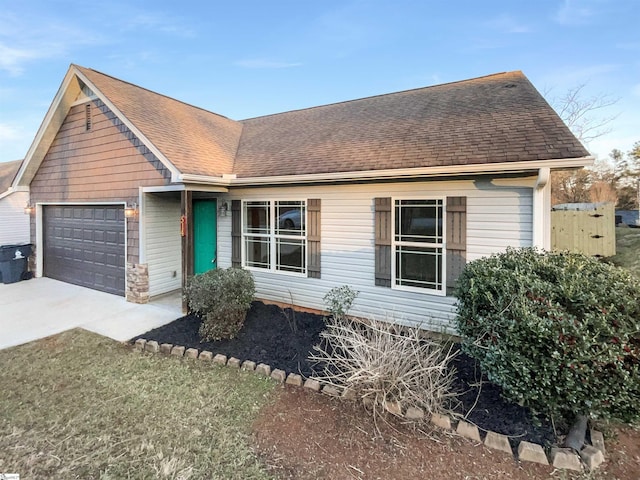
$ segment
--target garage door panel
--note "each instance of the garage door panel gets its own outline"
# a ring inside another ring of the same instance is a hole
[[[125,278],[125,224],[123,207],[115,206],[92,206],[76,205],[72,206],[45,206],[44,211],[44,275],[59,280],[124,296]]]

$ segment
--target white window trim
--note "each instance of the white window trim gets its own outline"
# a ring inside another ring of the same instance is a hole
[[[241,201],[241,255],[242,267],[248,270],[258,272],[267,272],[296,277],[306,278],[308,274],[307,256],[308,242],[308,221],[307,198],[291,198],[279,199],[249,199]],[[276,234],[275,221],[276,202],[301,202],[304,207],[304,219],[305,231],[304,235],[288,235]],[[304,257],[303,255],[304,268],[302,272],[295,272],[277,269],[277,239],[290,239],[301,240],[304,247]],[[254,203],[265,202],[269,205],[269,217],[270,222],[268,234],[254,234],[245,232],[245,217],[246,203]],[[246,237],[260,237],[269,239],[269,256],[270,254],[269,268],[264,268],[247,265],[246,254],[247,242]]]
[[[391,288],[395,290],[415,292],[420,293],[441,296],[446,296],[446,290],[447,270],[446,259],[447,255],[446,246],[447,233],[446,226],[446,197],[435,195],[414,195],[412,196],[392,197],[391,202],[391,223],[392,227],[391,248]],[[429,244],[409,242],[396,242],[396,201],[400,201],[413,200],[442,200],[442,243]],[[442,257],[441,261],[442,271],[442,290],[418,287],[397,284],[396,269],[396,252],[397,247],[402,245],[419,247],[432,246],[434,245],[442,249]]]

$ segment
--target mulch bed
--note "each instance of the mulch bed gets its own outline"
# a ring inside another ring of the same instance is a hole
[[[319,343],[319,334],[324,327],[323,316],[294,311],[254,301],[247,317],[244,327],[235,339],[201,343],[198,330],[201,321],[196,315],[188,315],[159,328],[147,332],[131,340],[139,338],[204,350],[235,357],[241,360],[250,360],[290,372],[310,376],[314,367],[306,360],[313,346]],[[460,395],[457,399],[460,403],[454,409],[480,428],[508,435],[513,446],[523,440],[550,446],[555,440],[551,424],[544,422],[536,422],[528,410],[502,399],[500,388],[488,382],[480,374],[476,361],[461,352],[452,363],[457,372],[454,388]]]

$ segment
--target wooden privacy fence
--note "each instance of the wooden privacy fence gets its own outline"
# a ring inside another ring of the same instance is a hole
[[[615,255],[616,251],[615,234],[615,207],[613,203],[572,203],[553,206],[551,213],[551,249],[556,250],[567,250],[588,255],[607,257]]]

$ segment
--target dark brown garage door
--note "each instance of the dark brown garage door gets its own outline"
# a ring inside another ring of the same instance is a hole
[[[43,264],[45,276],[66,282],[118,295],[124,295],[125,285],[125,231],[124,210],[122,206],[102,206],[75,205],[71,206],[45,206],[43,210],[44,254]]]

